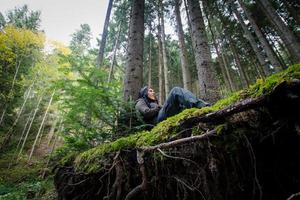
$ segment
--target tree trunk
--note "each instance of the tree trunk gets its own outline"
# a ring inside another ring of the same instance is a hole
[[[10,96],[12,93],[15,83],[19,69],[21,64],[21,60],[18,62],[16,61],[17,64],[16,69],[13,80],[12,85],[9,92],[8,96]],[[8,103],[9,102],[5,101],[6,102],[1,116],[0,119],[0,126],[2,122],[6,113],[8,107]]]
[[[108,8],[107,9],[105,21],[102,33],[101,41],[99,51],[97,62],[97,66],[100,67],[103,63],[104,52],[106,44],[106,40],[108,32],[108,27],[110,19],[111,9],[112,11],[113,0],[109,0]]]
[[[166,100],[170,90],[169,86],[168,69],[167,51],[166,50],[165,32],[163,10],[163,0],[159,0],[159,17],[161,28],[161,36],[162,46],[163,60],[164,78],[164,82],[165,94]]]
[[[298,11],[294,9],[298,6],[298,9],[299,9],[299,4],[297,4],[295,0],[295,2],[288,2],[285,0],[286,1],[282,1],[285,6],[287,10],[295,21],[297,25],[300,25],[300,15],[299,10]],[[292,4],[294,3],[295,5]]]
[[[235,46],[234,47],[233,42],[230,38],[229,44],[235,60],[236,65],[239,71],[241,76],[241,80],[243,84],[243,87],[248,87],[249,85],[249,80],[247,76],[243,67],[242,67],[239,55],[237,54]]]
[[[112,78],[113,78],[113,71],[116,55],[116,53],[119,45],[119,41],[121,30],[121,28],[122,22],[120,22],[118,27],[118,31],[114,46],[113,53],[111,61],[109,74],[108,77],[108,81],[106,82],[110,83]]]
[[[151,28],[152,29],[151,23],[150,21],[149,32],[149,54],[148,59],[149,57],[148,74],[148,86],[150,86],[151,88],[152,84],[152,37],[151,30],[152,32]]]
[[[221,53],[220,53],[218,45],[213,31],[212,28],[210,21],[210,17],[208,9],[207,2],[206,1],[202,1],[203,4],[204,16],[206,16],[206,19],[208,24],[208,28],[211,34],[213,45],[216,51],[217,56],[220,69],[227,89],[230,89],[228,90],[233,91],[233,89],[229,80],[228,73],[226,72],[225,65],[222,58]]]
[[[33,123],[34,119],[39,108],[39,106],[43,98],[43,96],[41,96],[38,102],[32,117],[31,120],[31,121],[28,128],[24,139],[18,155],[18,159],[19,158],[22,152],[28,137],[29,133],[31,129],[31,127]]]
[[[183,0],[184,2],[186,13],[188,25],[188,27],[187,27],[190,37],[192,36],[191,25],[191,21],[190,16],[187,5],[187,1],[186,3],[187,0]],[[195,54],[194,51],[194,50],[195,49],[191,48],[193,56]],[[194,46],[194,44],[191,45]],[[193,39],[192,42],[193,44]]]
[[[209,101],[210,103],[214,103],[219,99],[218,82],[217,77],[213,68],[212,67],[212,63],[210,51],[207,41],[207,36],[205,31],[205,27],[202,15],[200,8],[199,1],[195,0],[188,0],[187,2],[191,20],[192,40],[195,42],[193,42],[195,54],[195,59],[198,73],[198,77],[200,88],[200,97],[205,100]]]
[[[158,27],[157,25],[158,31],[157,37],[158,39],[158,69],[159,87],[159,103],[162,104],[163,104],[164,100],[164,87],[163,64],[162,42],[161,39],[161,29],[160,20],[158,20]],[[158,13],[158,19],[160,18],[159,15],[159,10]]]
[[[294,34],[286,25],[281,19],[274,8],[272,6],[268,0],[259,0],[256,2],[259,2],[263,8],[264,12],[269,20],[274,26],[278,32],[278,33],[282,39],[290,54],[294,63],[298,63],[300,60],[300,43],[297,38]]]
[[[50,107],[53,99],[54,93],[55,95],[55,90],[54,90],[49,101],[47,108],[44,115],[38,131],[36,135],[36,137],[34,143],[33,142],[32,148],[28,159],[28,163],[30,161],[32,156],[37,142],[43,126],[48,113]]]
[[[7,110],[8,105],[6,104],[1,115],[0,120],[0,125],[1,125]]]
[[[179,43],[180,56],[182,73],[183,81],[184,88],[191,91],[192,87],[191,82],[191,76],[189,68],[188,60],[187,56],[188,57],[187,51],[184,39],[184,35],[180,13],[180,5],[179,0],[175,0],[175,10],[176,22],[177,22],[176,26]]]
[[[246,38],[249,42],[254,52],[258,59],[260,64],[263,66],[264,72],[267,76],[268,75],[271,73],[269,66],[261,52],[258,47],[258,45],[255,40],[255,39],[250,32],[244,22],[241,15],[240,14],[237,10],[235,6],[232,6],[232,7],[234,10],[234,12],[245,34]]]
[[[229,67],[227,63],[228,63],[226,57],[223,52],[221,52],[221,56],[223,61],[226,74],[227,75],[230,87],[230,89],[232,92],[237,90],[235,89],[237,88],[235,84],[234,83],[233,78],[232,80],[232,75],[230,74]]]
[[[143,46],[144,40],[144,8],[145,0],[132,0],[132,7],[130,19],[129,39],[128,44],[127,60],[126,67],[124,87],[124,101],[129,101],[131,97],[135,101],[138,97],[138,93],[143,83]]]
[[[33,113],[33,109],[28,116],[25,124],[22,131],[21,135],[19,139],[19,141],[16,148],[15,147],[15,151],[12,157],[8,168],[10,168],[14,161],[17,160],[17,153],[21,144],[22,141],[25,133],[27,129],[29,123],[32,116],[31,116]]]
[[[12,137],[12,132],[14,128],[17,124],[20,117],[22,113],[26,103],[30,94],[35,81],[30,85],[30,86],[26,96],[16,118],[14,121],[13,125],[11,126],[2,142],[0,149],[1,150],[10,143],[11,135]]]
[[[270,61],[270,62],[277,72],[281,70],[282,68],[280,67],[281,65],[279,61],[271,48],[268,42],[261,31],[256,22],[252,16],[252,14],[243,2],[242,0],[238,0],[238,1],[240,5],[243,9],[245,14],[249,21],[252,27],[260,42],[262,46],[262,47],[266,53],[268,58]]]

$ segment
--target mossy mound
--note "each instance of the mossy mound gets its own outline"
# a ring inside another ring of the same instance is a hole
[[[282,72],[274,75],[264,80],[258,80],[256,84],[245,90],[235,93],[229,97],[218,102],[213,106],[200,109],[189,109],[160,123],[150,131],[144,131],[121,138],[113,142],[104,144],[76,156],[75,162],[68,162],[69,166],[61,166],[57,168],[54,180],[59,199],[209,199],[222,200],[226,199],[237,200],[243,199],[247,200],[256,199],[269,200],[288,199],[299,192],[300,173],[298,173],[300,165],[300,154],[298,150],[300,143],[300,125],[298,109],[300,105],[300,65],[295,65]],[[185,126],[187,121],[190,126]]]
[[[120,138],[113,142],[100,145],[77,156],[75,161],[76,170],[89,173],[96,172],[101,169],[106,161],[104,158],[106,154],[108,154],[122,150],[142,147],[154,145],[168,140],[176,135],[180,127],[180,122],[191,117],[196,117],[219,110],[227,106],[247,98],[254,98],[268,94],[278,85],[285,81],[289,82],[293,79],[300,79],[300,64],[298,64],[289,67],[289,68],[281,72],[272,75],[265,79],[258,79],[256,83],[247,89],[237,92],[224,99],[220,100],[210,107],[205,107],[201,109],[194,108],[185,110],[179,114],[168,119],[160,123],[150,131],[144,131],[125,137]],[[199,130],[197,134],[201,134]]]

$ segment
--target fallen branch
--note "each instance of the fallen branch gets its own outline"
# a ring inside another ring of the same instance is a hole
[[[294,198],[295,197],[300,196],[300,192],[293,194],[286,200],[290,200]]]
[[[162,143],[159,144],[154,146],[146,147],[141,148],[142,151],[146,153],[147,152],[152,152],[159,149],[170,148],[176,146],[177,146],[188,143],[194,142],[200,140],[205,139],[211,136],[216,136],[217,131],[215,130],[217,129],[212,129],[214,130],[209,131],[206,133],[205,134],[188,137],[176,140],[170,142]]]
[[[198,123],[203,122],[209,122],[215,120],[221,119],[228,116],[251,109],[256,108],[261,106],[265,103],[266,99],[266,96],[262,96],[255,99],[251,98],[241,101],[217,111],[200,116],[196,117],[192,117],[183,121],[180,126],[184,128],[192,127]]]

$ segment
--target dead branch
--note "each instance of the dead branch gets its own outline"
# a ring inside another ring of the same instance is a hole
[[[295,197],[300,196],[300,192],[293,194],[286,200],[290,200],[294,198]]]
[[[146,153],[147,152],[152,152],[158,149],[170,148],[173,147],[181,145],[187,143],[191,143],[200,140],[205,139],[211,136],[216,136],[217,131],[215,130],[217,129],[212,129],[214,130],[209,131],[206,133],[205,134],[188,137],[176,140],[170,142],[162,143],[159,144],[154,146],[146,147],[141,148],[142,151]]]
[[[241,101],[229,106],[211,113],[196,117],[192,117],[183,121],[180,126],[186,128],[188,127],[192,127],[201,122],[208,122],[221,119],[231,115],[234,114],[262,106],[265,102],[266,100],[266,96],[262,96],[255,99],[251,98]]]

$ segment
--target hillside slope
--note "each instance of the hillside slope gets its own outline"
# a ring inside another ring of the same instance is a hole
[[[207,199],[228,199],[232,200],[249,199],[292,199],[298,195],[300,190],[300,175],[299,171],[300,163],[300,121],[299,117],[300,97],[300,64],[290,67],[286,70],[273,75],[265,80],[258,80],[256,84],[247,89],[236,93],[210,107],[199,109],[190,109],[183,112],[162,122],[150,131],[145,131],[121,138],[111,143],[107,143],[75,156],[71,156],[61,165],[56,168],[55,185],[60,199]]]

